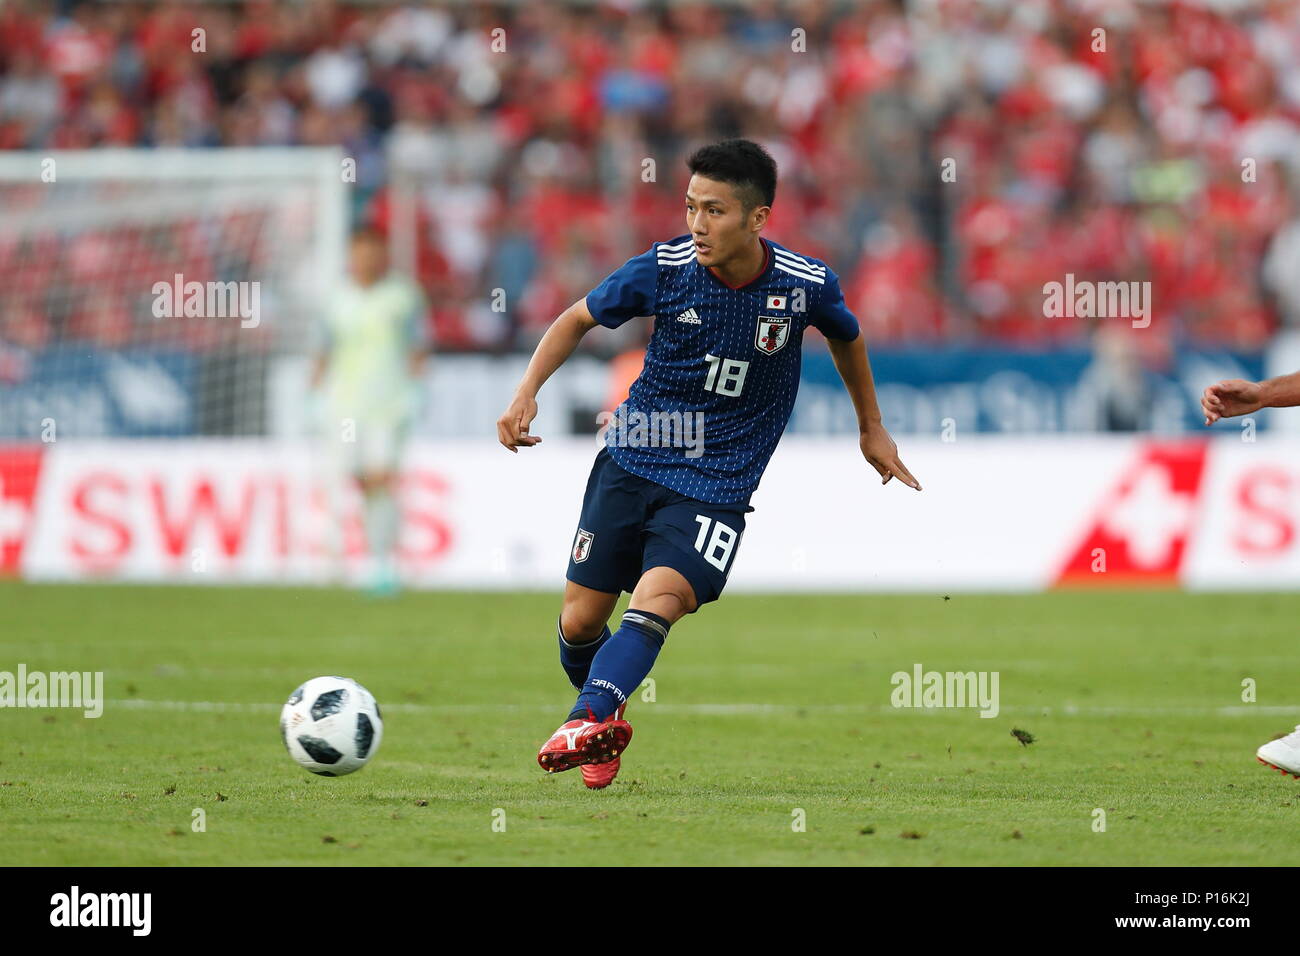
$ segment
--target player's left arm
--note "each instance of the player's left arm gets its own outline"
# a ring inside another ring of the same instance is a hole
[[[414,379],[420,379],[427,370],[427,363],[433,354],[431,346],[423,344],[410,347],[408,354],[408,375]]]
[[[860,434],[859,443],[863,456],[882,477],[882,485],[894,477],[915,490],[921,490],[921,486],[899,459],[896,444],[883,425],[864,337],[857,319],[846,306],[838,278],[832,270],[826,268],[826,278],[810,317],[810,323],[825,336],[836,368],[848,391],[856,410]]]
[[[882,477],[882,485],[894,477],[915,490],[921,490],[921,486],[900,460],[896,444],[883,425],[864,338],[860,331],[852,341],[827,337],[827,341],[835,366],[853,402],[857,415],[860,436],[859,443],[863,456]]]
[[[332,336],[325,320],[321,318],[311,329],[309,335],[312,356],[309,383],[312,391],[319,390],[325,380],[331,361],[331,353],[333,345]]]
[[[410,290],[411,301],[406,320],[406,330],[407,369],[409,377],[415,380],[421,379],[427,369],[427,361],[433,355],[434,345],[430,323],[429,302],[418,284],[413,281]]]

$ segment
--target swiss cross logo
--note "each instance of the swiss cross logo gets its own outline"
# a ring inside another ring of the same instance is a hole
[[[770,355],[780,350],[788,341],[791,319],[786,317],[759,316],[755,340],[755,347],[761,352]]]
[[[42,455],[42,448],[0,448],[0,575],[15,574],[19,571],[23,547],[26,541],[34,508],[36,489]]]
[[[1070,585],[1177,584],[1195,520],[1206,457],[1206,444],[1202,442],[1143,444],[1138,459],[1103,500],[1080,544],[1065,563],[1056,583]]]

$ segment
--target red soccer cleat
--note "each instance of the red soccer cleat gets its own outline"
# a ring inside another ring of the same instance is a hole
[[[555,773],[590,764],[602,764],[616,759],[628,745],[632,736],[632,728],[628,722],[615,718],[604,721],[573,719],[563,724],[542,747],[538,755],[538,763],[546,772]]]
[[[622,758],[617,756],[607,762],[583,764],[580,768],[583,781],[586,787],[590,789],[603,789],[611,784],[619,772]],[[623,722],[623,716],[626,709],[626,703],[620,706],[613,719]]]

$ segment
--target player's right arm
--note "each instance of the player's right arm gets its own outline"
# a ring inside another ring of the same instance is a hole
[[[1251,382],[1239,379],[1227,380],[1208,386],[1203,393],[1201,402],[1207,426],[1222,418],[1233,417],[1252,413],[1264,407],[1290,407],[1300,405],[1300,371],[1260,382]]]
[[[542,386],[576,349],[584,335],[598,324],[589,311],[585,297],[565,310],[552,324],[539,343],[511,402],[497,423],[499,442],[514,454],[521,447],[529,447],[541,442],[541,437],[529,435],[529,428],[537,413],[536,397]]]
[[[594,289],[560,315],[547,331],[538,345],[512,401],[497,423],[499,440],[511,452],[540,443],[540,437],[528,435],[529,427],[537,412],[536,396],[544,383],[574,351],[584,335],[598,324],[613,329],[635,317],[654,315],[658,272],[656,248],[653,244],[648,251],[630,259],[608,276]]]

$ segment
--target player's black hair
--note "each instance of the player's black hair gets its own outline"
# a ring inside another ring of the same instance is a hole
[[[691,173],[733,185],[747,213],[760,205],[770,206],[774,201],[778,172],[776,162],[763,147],[747,139],[732,139],[699,148],[686,161]]]

